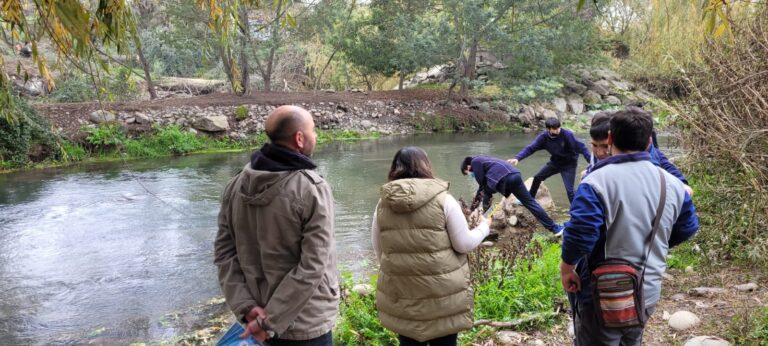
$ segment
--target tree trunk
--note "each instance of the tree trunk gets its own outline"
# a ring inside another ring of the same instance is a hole
[[[235,91],[235,82],[234,77],[232,73],[232,62],[230,56],[227,52],[228,49],[220,45],[219,49],[219,53],[227,79],[230,83],[230,87]]]
[[[239,56],[241,72],[241,83],[242,91],[241,95],[248,95],[249,90],[250,79],[248,61],[246,51],[249,46],[249,33],[250,35],[247,8],[243,5],[239,11],[241,34],[240,58]]]
[[[469,99],[469,82],[475,79],[476,71],[476,66],[477,54],[479,43],[479,38],[473,38],[470,48],[469,55],[465,64],[464,68],[464,72],[461,85],[460,91],[460,95],[463,100]]]
[[[137,52],[140,62],[144,71],[145,80],[147,84],[147,89],[150,95],[150,99],[153,100],[157,98],[157,94],[155,90],[154,85],[151,78],[150,71],[150,67],[143,53],[142,46],[137,36],[135,39]]]
[[[271,91],[271,83],[272,75],[275,59],[275,52],[276,48],[274,45],[270,50],[270,54],[267,63],[265,74],[263,75],[264,85],[264,91],[269,92]]]
[[[332,61],[335,55],[338,51],[338,49],[335,49],[323,67],[320,72],[316,77],[314,84],[314,90],[317,91],[319,84],[324,73]]]
[[[400,71],[399,78],[399,83],[398,90],[402,91],[403,90],[403,86],[405,77],[405,72],[402,68]]]

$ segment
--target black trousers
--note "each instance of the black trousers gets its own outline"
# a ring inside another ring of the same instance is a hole
[[[313,339],[307,340],[295,340],[273,339],[268,339],[265,344],[268,346],[333,346],[333,341],[332,332],[329,332],[323,335]]]
[[[457,334],[452,334],[441,337],[436,338],[423,342],[419,342],[413,339],[401,335],[397,335],[401,346],[456,346],[457,344]]]

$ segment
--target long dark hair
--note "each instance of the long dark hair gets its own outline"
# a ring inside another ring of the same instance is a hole
[[[400,179],[413,178],[426,178],[430,179],[434,178],[432,171],[432,166],[426,153],[423,149],[416,147],[402,147],[395,155],[388,176],[388,180],[392,181]]]

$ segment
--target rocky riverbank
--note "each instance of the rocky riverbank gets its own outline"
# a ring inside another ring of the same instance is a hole
[[[160,100],[114,103],[42,104],[36,107],[53,123],[53,128],[71,138],[84,129],[95,127],[105,123],[119,124],[129,133],[141,134],[159,126],[177,125],[184,130],[221,138],[243,139],[262,131],[265,118],[272,109],[283,104],[301,105],[312,113],[319,128],[326,130],[338,129],[387,134],[403,134],[434,131],[485,131],[495,128],[518,128],[533,130],[540,128],[547,117],[557,117],[569,125],[584,128],[594,114],[600,110],[619,108],[631,104],[646,103],[655,99],[653,95],[624,80],[609,70],[583,70],[578,77],[564,81],[559,92],[552,99],[519,104],[479,96],[472,104],[449,102],[445,91],[410,89],[402,91],[363,92],[359,90],[336,92],[255,93],[249,96],[238,96],[231,94],[212,94],[185,97],[179,96]],[[411,85],[440,79],[421,78],[419,74]]]

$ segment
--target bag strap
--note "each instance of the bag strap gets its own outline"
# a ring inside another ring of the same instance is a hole
[[[666,180],[664,172],[661,168],[658,168],[660,179],[660,184],[661,188],[660,193],[660,197],[655,216],[653,220],[652,230],[646,242],[648,249],[642,261],[643,263],[643,269],[641,275],[641,280],[643,280],[647,263],[647,260],[649,256],[653,246],[653,240],[657,231],[666,201]]]

